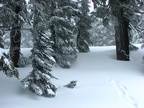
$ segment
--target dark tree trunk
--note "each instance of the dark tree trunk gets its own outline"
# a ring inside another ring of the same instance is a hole
[[[89,46],[87,43],[88,42],[85,42],[83,38],[85,37],[82,37],[83,33],[82,35],[81,30],[79,30],[77,36],[77,43],[76,41],[78,51],[81,52],[85,52],[85,53],[90,51]]]
[[[21,37],[21,27],[18,23],[19,20],[18,17],[16,18],[14,23],[10,34],[11,38],[10,51],[10,55],[15,67],[18,67],[18,63],[20,56],[20,51]],[[18,14],[19,14],[20,10],[21,12],[21,7],[17,5],[15,8],[15,13]]]
[[[54,51],[55,53],[57,51],[56,44],[56,37],[55,33],[56,35],[55,30],[53,25],[50,26],[51,36],[51,40],[55,43],[52,44],[52,48]],[[51,12],[50,17],[51,17],[55,16],[53,12],[55,10],[56,6],[55,2],[56,1],[52,0],[50,2],[50,8]],[[54,58],[56,59],[55,55]]]
[[[109,3],[110,1],[111,9],[113,14],[117,19],[118,24],[115,26],[115,30],[116,34],[115,32],[116,48],[116,52],[117,60],[129,61],[129,34],[128,36],[129,29],[128,31],[129,25],[129,20],[124,17],[124,7],[120,6],[122,5],[118,3],[123,3],[125,2],[126,4],[125,0],[115,0],[117,1],[110,0]]]
[[[116,31],[115,35],[116,45],[116,50],[117,60],[120,60],[129,61],[129,42],[128,29],[129,23],[125,18],[121,17],[120,16],[118,20],[118,24],[119,25],[115,26],[115,33]],[[120,14],[122,14],[121,12]]]
[[[4,48],[3,41],[4,30],[0,28],[0,48]],[[0,0],[0,3],[3,3],[2,0]],[[2,26],[1,22],[0,21],[0,26]]]
[[[3,42],[4,44],[3,38],[4,32],[1,28],[0,31],[0,48],[4,48]]]
[[[53,52],[57,52],[57,45],[56,47],[57,43],[56,41],[56,37],[55,33],[56,35],[55,31],[54,26],[50,26],[51,34],[51,39],[54,43],[52,45],[52,49],[55,51]],[[54,58],[56,59],[55,56]]]
[[[81,39],[80,38],[80,30],[78,30],[77,39],[77,43],[76,41],[77,47],[77,49],[80,51],[78,52],[82,52],[80,46]]]

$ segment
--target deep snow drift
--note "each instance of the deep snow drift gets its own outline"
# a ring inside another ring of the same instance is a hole
[[[142,58],[144,53],[144,49],[140,49],[136,51],[131,51],[131,61],[119,61],[115,60],[115,47],[111,46],[112,47],[90,47],[91,51],[88,53],[78,53],[78,59],[72,63],[72,67],[69,69],[63,69],[57,66],[53,68],[52,74],[60,80],[51,80],[58,88],[57,92],[56,97],[52,98],[42,97],[43,96],[38,96],[27,90],[24,90],[19,82],[32,70],[31,65],[24,68],[18,68],[20,75],[20,81],[15,78],[9,78],[0,71],[0,108],[144,108],[144,102],[143,104],[144,96],[144,64],[142,64]],[[77,86],[73,89],[68,89],[62,86],[72,81],[70,80],[77,80]],[[22,49],[23,54],[28,57],[30,54],[30,49]],[[7,51],[0,49],[0,52]]]

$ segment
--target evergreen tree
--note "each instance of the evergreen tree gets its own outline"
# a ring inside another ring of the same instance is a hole
[[[120,60],[124,60],[128,61],[129,59],[129,51],[131,47],[130,42],[131,38],[130,31],[132,28],[136,28],[136,25],[138,25],[138,23],[139,22],[135,16],[135,14],[137,13],[141,14],[141,9],[143,6],[143,1],[139,0],[141,1],[131,0],[118,0],[114,2],[115,1],[110,0],[109,2],[112,13],[115,17],[117,20],[117,24],[115,26],[116,45],[116,49],[117,59]],[[134,17],[135,17],[134,20],[133,22],[133,16]],[[132,23],[134,22],[137,23],[137,24]]]
[[[11,44],[10,47],[10,55],[14,64],[15,67],[19,66],[17,65],[19,58],[20,49],[21,33],[21,29],[20,31],[22,24],[26,18],[24,18],[25,16],[24,10],[25,8],[25,0],[4,0],[3,2],[2,0],[3,5],[3,7],[2,5],[0,12],[1,10],[0,22],[4,30],[6,29],[11,30],[10,37]]]
[[[118,24],[116,26],[115,24],[115,29],[116,35],[115,33],[116,38],[115,36],[116,42],[116,50],[117,60],[122,60],[129,61],[129,37],[128,33],[129,33],[128,29],[129,25],[129,18],[128,20],[125,16],[124,18],[124,7],[123,7],[120,5],[128,0],[123,1],[125,0],[121,0],[115,1],[116,2],[110,0],[109,2],[112,7],[111,7],[113,15],[117,18],[117,20]]]
[[[52,42],[50,41],[50,37],[47,36],[44,30],[47,30],[48,24],[47,26],[47,21],[45,12],[44,11],[47,6],[43,3],[45,2],[41,1],[35,0],[37,1],[32,1],[33,5],[34,14],[33,25],[33,29],[32,33],[33,37],[33,41],[32,58],[32,65],[33,69],[31,73],[24,79],[22,80],[22,84],[24,88],[28,88],[29,90],[34,92],[39,95],[45,95],[49,97],[50,96],[55,96],[55,95],[57,88],[52,83],[50,80],[51,78],[55,78],[51,73],[53,65],[55,62],[54,58],[51,55],[52,51],[53,51],[51,47]]]
[[[115,33],[114,29],[113,25],[114,27],[113,23],[108,24],[106,27],[104,26],[103,21],[102,19],[95,17],[95,14],[94,16],[90,16],[93,18],[92,29],[90,29],[91,38],[90,36],[90,38],[92,42],[92,45],[97,46],[106,46],[115,45],[115,37],[114,39]]]
[[[12,20],[12,16],[14,16],[14,15],[12,11],[8,6],[8,2],[9,2],[11,1],[4,0],[0,0],[1,5],[0,8],[0,14],[1,12],[0,19],[0,27],[1,25],[0,30],[0,47],[3,48],[4,48],[3,43],[3,38],[2,40],[4,33],[4,29],[8,26],[12,25],[11,24],[11,21],[14,21]],[[0,70],[1,70],[9,77],[13,77],[13,76],[17,78],[19,77],[19,74],[17,69],[15,68],[13,63],[9,54],[2,53],[4,54],[1,55],[0,62]],[[4,26],[5,28],[3,28]]]
[[[10,57],[9,54],[2,53],[4,54],[1,55],[0,62],[0,72],[2,70],[6,75],[6,76],[10,77],[14,77],[13,76],[17,78],[19,78],[19,74],[17,69],[14,67],[13,62],[12,62]]]
[[[2,15],[0,15],[0,48],[4,48],[4,40],[3,39],[4,31],[1,26],[2,26]],[[2,9],[3,5],[2,3],[4,2],[0,1],[0,13],[2,13]]]
[[[114,21],[116,22],[115,25],[115,35],[116,47],[116,51],[117,59],[120,60],[129,61],[129,49],[130,43],[129,45],[130,37],[130,29],[128,28],[134,28],[137,27],[133,25],[132,22],[136,22],[137,18],[133,18],[136,20],[134,21],[132,21],[133,17],[135,14],[136,13],[142,14],[141,13],[141,9],[143,6],[143,1],[139,0],[141,1],[133,0],[120,0],[112,1],[114,0],[109,0],[109,4],[108,4],[110,8],[112,13],[116,20]],[[107,3],[106,5],[106,0],[92,0],[96,8],[97,6],[96,2],[97,3],[102,6],[106,7]],[[133,26],[133,27],[131,26],[132,24]]]
[[[60,66],[64,68],[69,68],[71,65],[68,59],[68,57],[75,58],[77,57],[76,50],[76,46],[74,36],[73,37],[74,24],[71,20],[72,16],[76,16],[80,14],[81,14],[79,10],[74,7],[73,7],[72,3],[73,4],[70,0],[60,0],[56,2],[51,2],[51,17],[49,22],[50,24],[51,35],[51,39],[52,39],[54,43],[53,48],[55,54],[54,57],[55,57],[57,62],[59,65]]]
[[[18,63],[20,56],[20,52],[21,38],[21,28],[22,24],[21,20],[20,15],[19,15],[22,10],[22,6],[20,5],[24,4],[22,2],[24,1],[18,0],[14,0],[16,1],[12,1],[8,3],[10,4],[12,8],[15,13],[14,20],[12,25],[12,29],[10,35],[10,43],[11,41],[10,48],[10,55],[15,67],[18,67]]]
[[[91,28],[91,19],[89,15],[88,16],[89,12],[89,4],[88,6],[89,0],[83,0],[81,1],[81,5],[80,9],[82,13],[82,15],[80,17],[79,21],[77,23],[78,32],[77,37],[77,47],[80,53],[81,52],[88,52],[90,51],[89,46],[90,42],[91,44],[90,38],[90,34],[88,30]]]

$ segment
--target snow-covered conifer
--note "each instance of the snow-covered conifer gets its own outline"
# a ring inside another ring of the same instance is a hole
[[[2,27],[0,27],[0,48],[4,48],[4,39],[3,41],[4,29],[3,31]],[[3,1],[0,1],[0,14],[1,12],[0,19],[0,26],[2,26],[3,20],[3,3],[2,5]]]
[[[89,10],[89,6],[88,4],[89,0],[82,0],[81,3],[81,5],[80,9],[82,13],[82,15],[80,17],[79,21],[77,23],[78,30],[77,39],[77,48],[79,51],[80,52],[89,52],[89,44],[91,43],[90,38],[90,34],[88,30],[91,28],[91,20],[89,14],[88,16]]]
[[[103,20],[99,18],[96,18],[95,15],[91,17],[93,17],[92,29],[90,29],[91,39],[92,45],[97,46],[106,46],[115,45],[115,39],[114,35],[115,35],[114,27],[113,23],[108,24],[106,27],[103,25]]]
[[[61,0],[58,2],[52,2],[51,15],[50,22],[49,20],[50,25],[51,35],[52,36],[51,39],[53,40],[54,44],[53,43],[53,48],[55,55],[56,60],[59,65],[60,66],[64,68],[69,68],[71,65],[70,60],[69,62],[68,57],[75,58],[77,57],[76,51],[77,53],[76,46],[75,37],[73,35],[73,31],[75,27],[73,22],[71,21],[72,17],[72,16],[76,16],[81,14],[80,11],[79,11],[72,6],[70,5],[73,3],[69,1],[71,0],[67,0],[65,1]]]
[[[14,67],[13,63],[10,58],[9,54],[4,53],[1,55],[0,62],[0,70],[1,70],[9,77],[13,77],[13,76],[17,78],[19,78],[19,74],[17,69]]]
[[[20,54],[20,58],[18,62],[19,67],[26,67],[24,66],[28,65],[30,60],[28,58],[24,57],[24,56],[21,52]]]
[[[10,35],[10,55],[11,59],[13,62],[15,67],[18,67],[17,63],[18,63],[20,52],[21,35],[21,29],[22,25],[25,21],[26,17],[26,13],[25,0],[3,0],[1,1],[0,2],[3,4],[0,10],[1,15],[0,16],[0,24],[1,22],[0,26],[2,26],[4,30],[6,29],[11,30]]]
[[[55,78],[51,73],[53,65],[55,62],[54,58],[51,55],[53,51],[51,47],[52,42],[50,41],[50,37],[46,35],[45,31],[43,31],[47,29],[47,23],[46,14],[44,13],[44,9],[47,7],[39,1],[32,1],[33,3],[34,12],[33,27],[32,33],[33,37],[33,41],[32,58],[32,65],[33,69],[29,75],[24,79],[23,78],[22,82],[21,82],[24,88],[28,88],[29,90],[34,92],[39,95],[45,95],[49,97],[50,96],[55,96],[56,91],[57,89],[55,85],[50,81],[52,79],[50,78]]]

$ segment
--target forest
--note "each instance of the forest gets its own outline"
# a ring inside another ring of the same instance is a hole
[[[31,0],[27,1],[23,0],[0,0],[0,49],[8,49],[8,52],[0,54],[0,73],[2,70],[4,74],[9,77],[15,77],[19,79],[20,72],[19,74],[18,68],[22,68],[30,64],[32,65],[32,70],[25,78],[21,80],[21,84],[24,88],[29,90],[39,95],[44,95],[48,97],[54,97],[57,91],[57,87],[52,83],[51,79],[59,79],[52,74],[53,66],[57,65],[62,68],[71,68],[72,62],[70,61],[76,61],[78,57],[78,53],[90,53],[90,46],[116,46],[116,59],[122,61],[130,61],[130,52],[139,49],[135,44],[142,44],[141,48],[144,47],[143,43],[144,33],[144,0]],[[24,48],[31,48],[31,55],[28,59],[23,55],[21,51]],[[64,87],[72,88],[76,85],[76,81],[72,81]]]

